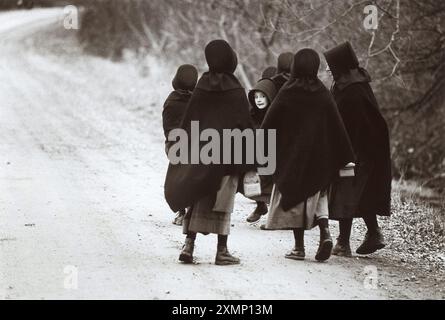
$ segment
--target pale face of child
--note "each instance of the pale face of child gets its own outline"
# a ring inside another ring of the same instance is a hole
[[[324,72],[320,72],[319,78],[328,86],[332,84],[333,78],[332,73],[329,67],[330,66],[327,66]]]
[[[332,73],[328,65],[325,70],[325,71],[328,76],[328,77],[332,79],[333,78]]]
[[[267,98],[265,94],[259,91],[256,91],[254,94],[255,103],[256,105],[259,109],[263,109],[267,107],[269,103]]]

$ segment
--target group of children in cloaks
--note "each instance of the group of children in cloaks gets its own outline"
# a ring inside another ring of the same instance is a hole
[[[391,171],[388,129],[370,85],[371,78],[366,70],[361,67],[350,43],[346,42],[324,53],[333,82],[331,90],[327,89],[318,77],[320,58],[316,51],[306,48],[294,53],[285,53],[279,56],[277,68],[268,67],[248,95],[234,74],[237,64],[237,55],[225,40],[213,40],[206,46],[205,53],[208,69],[199,79],[197,69],[189,64],[180,66],[173,80],[174,91],[168,97],[163,109],[163,121],[167,153],[173,142],[167,140],[172,128],[181,128],[190,133],[191,121],[199,121],[201,131],[210,128],[218,130],[255,128],[276,129],[276,169],[274,175],[261,177],[262,195],[255,198],[257,207],[246,221],[255,222],[268,213],[266,223],[261,229],[274,230],[293,230],[295,245],[284,257],[301,261],[305,258],[304,231],[318,226],[320,230],[320,243],[315,257],[316,261],[325,261],[332,255],[351,257],[350,237],[353,218],[364,218],[367,228],[364,242],[355,250],[359,254],[370,254],[384,247],[385,243],[376,216],[390,216]],[[185,164],[170,164],[165,181],[165,195],[170,208],[179,214],[174,222],[182,225],[186,239],[178,260],[192,264],[195,238],[197,233],[218,235],[215,265],[237,265],[241,261],[228,252],[227,243],[236,192],[240,192],[244,174],[256,169],[249,165]],[[335,248],[329,231],[328,219],[338,220],[340,232]]]

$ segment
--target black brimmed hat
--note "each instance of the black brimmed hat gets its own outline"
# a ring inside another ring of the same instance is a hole
[[[331,49],[324,53],[327,62],[334,78],[335,79],[339,78],[341,75],[349,72],[349,70],[357,69],[359,66],[359,61],[350,43],[346,42]]]

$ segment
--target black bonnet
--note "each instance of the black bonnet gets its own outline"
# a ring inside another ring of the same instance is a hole
[[[273,66],[269,66],[264,70],[262,74],[261,79],[269,79],[273,77],[277,72],[277,68]]]
[[[277,74],[284,73],[290,73],[291,69],[291,66],[294,56],[291,52],[286,52],[281,54],[280,54],[278,58],[277,70]]]
[[[205,55],[207,63],[209,67],[209,72],[222,73],[232,73],[235,71],[238,62],[236,53],[231,47],[225,40],[213,40],[206,45],[205,51]]]
[[[173,80],[172,83],[173,88],[176,90],[180,89],[185,90],[193,91],[196,85],[198,77],[198,73],[197,69],[193,66],[188,64],[184,64],[179,67]]]
[[[317,76],[320,64],[320,59],[318,53],[312,49],[306,48],[297,52],[294,57],[291,69],[291,78],[311,78],[315,79]]]
[[[356,69],[359,67],[359,62],[357,57],[350,43],[346,42],[331,49],[324,53],[327,62],[334,78],[335,79],[339,78],[341,75],[349,72],[349,70]]]

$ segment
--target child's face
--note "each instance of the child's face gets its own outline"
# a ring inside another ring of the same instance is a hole
[[[330,66],[326,66],[326,70],[325,68],[326,74],[328,74],[328,75],[332,80],[333,76],[332,73],[329,67]]]
[[[254,95],[255,101],[256,106],[260,109],[263,109],[267,107],[269,103],[267,97],[264,95],[265,94],[259,91],[256,91]]]

